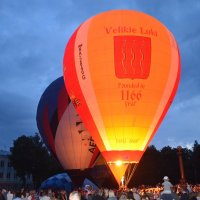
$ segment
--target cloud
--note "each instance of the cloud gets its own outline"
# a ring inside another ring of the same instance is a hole
[[[170,108],[160,127],[154,137],[152,144],[160,148],[163,146],[167,145],[171,146],[180,145],[184,146],[184,147],[189,144],[194,143],[195,140],[199,140],[200,126],[199,127],[200,111],[200,95],[188,99],[180,101],[175,101]]]
[[[0,106],[0,114],[1,112],[0,119],[0,147],[2,146],[7,148],[11,145],[13,140],[17,138],[17,136],[24,134],[29,135],[33,134],[33,133],[37,132],[35,118],[35,114],[36,110],[33,109],[34,102],[31,98],[27,96],[9,92],[0,90],[1,101]]]
[[[29,2],[25,0],[15,1],[0,0],[0,19],[1,23],[0,40],[0,78],[1,82],[0,87],[0,149],[3,143],[11,144],[13,139],[23,133],[31,134],[37,131],[35,120],[37,105],[43,92],[50,83],[62,75],[62,61],[65,47],[71,35],[80,24],[94,15],[108,10],[119,9],[128,9],[137,10],[152,15],[164,24],[174,35],[179,44],[182,62],[182,68],[180,85],[175,100],[170,109],[166,117],[154,138],[153,142],[159,146],[163,146],[167,144],[173,144],[173,141],[165,138],[170,138],[179,143],[179,139],[185,145],[189,144],[199,137],[200,126],[198,121],[200,112],[199,108],[200,68],[200,63],[198,54],[200,47],[200,35],[199,37],[200,25],[198,21],[200,14],[200,0],[195,0],[191,1],[173,0],[164,1],[156,0],[142,0],[138,1],[128,0],[109,0],[94,1],[90,0],[81,1],[77,0],[62,0],[58,1],[50,0],[35,0]]]

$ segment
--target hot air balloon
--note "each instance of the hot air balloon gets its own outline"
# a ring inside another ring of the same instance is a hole
[[[57,174],[52,176],[48,178],[44,181],[42,183],[40,187],[40,189],[47,189],[60,190],[64,190],[70,192],[73,190],[73,185],[71,180],[68,174],[66,173],[59,173],[61,174]]]
[[[90,168],[89,173],[90,177],[91,177],[90,179],[94,181],[99,188],[116,188],[117,186],[115,179],[113,176],[113,175],[110,170],[101,154],[100,154],[97,159],[96,159],[94,164],[92,168]]]
[[[38,128],[41,136],[42,136],[43,140],[50,151],[56,156],[55,145],[54,141],[56,134],[57,127],[60,119],[66,109],[67,105],[69,105],[70,101],[65,88],[64,83],[63,77],[60,77],[51,83],[46,89],[42,95],[38,104],[36,119]]]
[[[144,13],[130,10],[114,10],[105,12],[92,17],[81,24],[73,34],[67,44],[63,61],[64,68],[63,69],[65,84],[69,95],[87,129],[92,136],[114,175],[119,184],[129,163],[138,163],[147,147],[162,121],[174,98],[178,85],[180,77],[180,59],[178,46],[175,39],[168,29],[160,22],[156,19]],[[119,167],[115,164],[119,164],[123,164]]]
[[[81,184],[87,174],[84,170],[92,166],[94,162],[99,154],[99,151],[89,133],[85,128],[73,105],[69,98],[65,88],[63,77],[60,77],[51,83],[45,91],[42,96],[38,105],[37,116],[37,120],[38,128],[44,140],[54,154],[57,158],[65,170],[67,170],[76,186]]]

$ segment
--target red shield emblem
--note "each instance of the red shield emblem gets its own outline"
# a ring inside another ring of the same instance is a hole
[[[115,70],[116,76],[119,78],[144,79],[148,78],[150,70],[151,58],[151,39],[146,37],[138,36],[115,36],[114,39],[114,52]]]

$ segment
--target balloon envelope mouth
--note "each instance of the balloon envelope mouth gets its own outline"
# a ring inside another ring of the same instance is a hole
[[[139,162],[129,161],[115,160],[117,161],[111,161],[107,162],[109,166],[110,165],[115,165],[120,167],[121,166],[125,164],[137,163]]]
[[[119,166],[123,165],[122,164],[122,162],[123,161],[120,160],[116,161],[116,165]]]

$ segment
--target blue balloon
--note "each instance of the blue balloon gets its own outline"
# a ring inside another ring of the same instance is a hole
[[[62,174],[57,174],[51,177],[50,177],[43,182],[40,187],[40,189],[53,189],[60,190],[62,189],[68,192],[69,192],[73,190],[73,185],[71,180],[68,174],[66,173],[60,173]]]
[[[37,113],[36,119],[39,132],[43,139],[43,140],[50,151],[56,156],[54,141],[56,133],[57,128],[59,123],[59,113],[66,111],[65,110],[62,105],[65,105],[65,107],[69,104],[70,100],[64,85],[64,81],[63,77],[59,77],[54,81],[47,87],[42,95],[38,104]]]
[[[85,190],[89,189],[87,188],[92,188],[93,190],[97,190],[98,189],[97,185],[93,183],[93,182],[86,178],[83,183],[82,189],[83,188]]]

